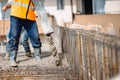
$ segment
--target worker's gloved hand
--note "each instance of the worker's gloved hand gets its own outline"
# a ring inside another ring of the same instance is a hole
[[[57,52],[57,50],[54,44],[53,39],[51,35],[52,34],[48,34],[47,36],[46,34],[46,38],[48,42],[48,43],[50,46],[50,50],[54,57],[56,56]]]

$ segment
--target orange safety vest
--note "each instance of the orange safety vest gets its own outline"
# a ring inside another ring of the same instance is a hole
[[[12,3],[10,15],[13,16],[24,19],[35,20],[35,14],[34,9],[34,5],[32,1],[33,0],[29,1],[31,0],[13,0]],[[29,5],[29,9],[28,7]]]

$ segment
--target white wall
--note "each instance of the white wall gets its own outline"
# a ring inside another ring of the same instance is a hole
[[[57,10],[57,0],[51,0],[53,1],[47,0],[45,0],[45,7],[47,11],[50,15],[54,15],[55,18],[58,25],[62,26],[63,24],[63,22],[72,22],[72,18],[71,5],[70,0],[64,0],[64,6],[65,4],[64,9],[65,10]]]
[[[120,14],[120,0],[106,0],[105,5],[105,13],[110,14]]]

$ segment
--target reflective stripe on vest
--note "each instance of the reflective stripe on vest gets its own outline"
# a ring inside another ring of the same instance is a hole
[[[28,4],[24,4],[19,2],[14,2],[13,0],[12,4],[15,4],[23,7],[28,8]],[[32,6],[29,6],[30,9],[34,10],[36,9]]]

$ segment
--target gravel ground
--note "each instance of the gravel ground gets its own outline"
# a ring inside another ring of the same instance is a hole
[[[55,56],[54,58],[50,52],[49,47],[48,43],[47,45],[47,40],[46,42],[43,36],[41,39],[42,43],[43,42],[42,46],[41,50],[42,48],[42,53],[41,54],[42,58],[41,61],[36,61],[36,59],[35,59],[33,54],[31,58],[26,57],[25,54],[24,50],[21,44],[19,47],[19,49],[17,58],[17,62],[18,66],[37,66],[51,68],[56,68],[55,62],[57,59]],[[0,62],[1,60],[0,65],[1,68],[5,68],[9,67],[10,63],[10,61],[9,60],[5,60],[4,58],[5,54],[5,46],[0,46]],[[65,57],[62,61],[62,67],[68,67],[68,64],[66,59]],[[32,53],[34,52],[32,47],[30,43],[30,45]]]

